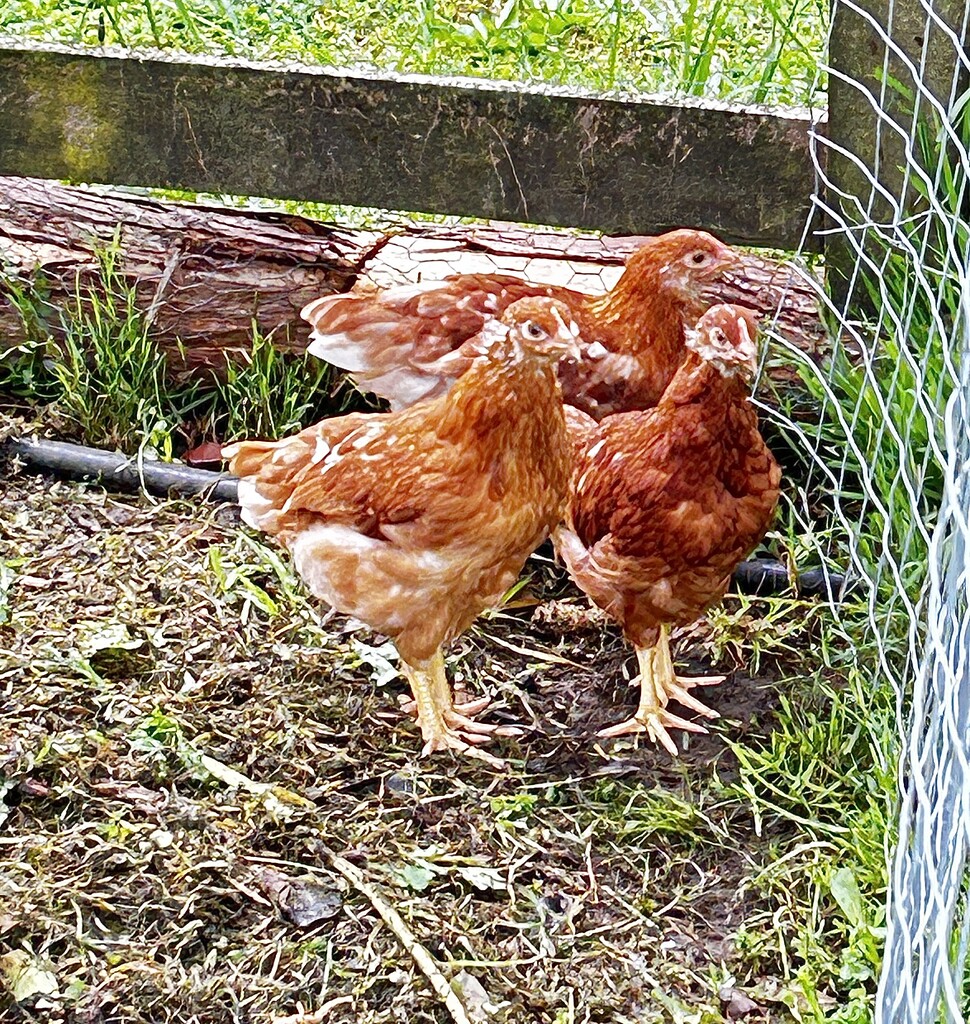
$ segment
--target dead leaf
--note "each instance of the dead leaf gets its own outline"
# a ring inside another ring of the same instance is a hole
[[[305,929],[339,915],[343,905],[343,899],[339,891],[318,881],[310,875],[291,876],[267,867],[256,871],[256,883],[278,908],[282,916],[296,926]]]
[[[185,453],[184,460],[187,464],[195,466],[222,462],[222,445],[213,441],[205,441]]]
[[[505,889],[507,885],[506,874],[499,869],[472,865],[457,865],[452,869],[462,878],[477,889],[484,891]]]
[[[722,1002],[725,1015],[731,1020],[743,1018],[760,1010],[760,1005],[740,990],[731,985],[724,985],[718,992],[719,997]]]
[[[396,647],[389,641],[377,647],[369,646],[352,637],[351,644],[361,663],[369,666],[372,670],[371,679],[376,686],[383,686],[395,679],[401,674],[399,669],[395,663],[399,657]]]
[[[83,657],[90,658],[101,651],[127,651],[136,650],[144,645],[145,639],[133,637],[127,626],[122,623],[112,623],[106,624],[99,622],[79,625],[78,649]]]
[[[499,1006],[491,1002],[486,991],[478,979],[463,969],[451,981],[452,987],[459,996],[472,1024],[482,1024],[487,1021],[499,1010]]]
[[[0,957],[0,973],[15,1002],[21,1003],[35,996],[55,996],[60,992],[56,976],[49,968],[49,962],[41,959],[24,950],[14,950]]]

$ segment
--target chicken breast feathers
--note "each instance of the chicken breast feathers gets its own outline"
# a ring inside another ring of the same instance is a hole
[[[612,415],[594,428],[587,427],[581,442],[585,449],[576,461],[565,527],[555,534],[559,551],[582,589],[622,624],[630,640],[641,647],[653,645],[659,625],[689,623],[724,595],[735,567],[764,536],[779,496],[780,470],[763,440],[741,376],[723,376],[713,364],[692,353],[684,363],[655,409]],[[584,425],[572,423],[574,439]]]

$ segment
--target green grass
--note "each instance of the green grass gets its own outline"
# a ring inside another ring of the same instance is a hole
[[[295,432],[325,414],[339,411],[339,406],[329,401],[333,385],[334,371],[327,363],[311,358],[295,358],[279,352],[270,338],[263,336],[254,322],[251,350],[243,364],[228,361],[224,375],[214,381],[214,392],[208,427],[210,431],[221,439],[234,440],[246,437],[279,438]]]
[[[72,304],[61,312],[61,338],[56,344],[43,331],[43,283],[14,285],[13,294],[31,336],[27,343],[0,358],[0,391],[51,403],[53,417],[71,432],[105,447],[131,451],[151,445],[164,457],[171,457],[173,428],[188,416],[197,400],[197,385],[172,386],[168,378],[168,362],[151,337],[150,324],[140,307],[138,297],[119,269],[118,245],[103,248],[98,255],[99,267],[91,280],[77,279]]]
[[[894,833],[895,791],[893,764],[895,697],[888,684],[875,684],[868,674],[849,668],[835,686],[821,676],[799,679],[799,700],[785,699],[774,723],[768,745],[759,749],[734,741],[731,745],[741,764],[739,779],[726,787],[727,794],[747,799],[758,833],[782,837],[774,857],[759,871],[753,872],[746,884],[761,906],[747,918],[736,939],[754,972],[782,968],[782,975],[791,979],[793,997],[808,1021],[864,1022],[871,1019],[871,1004],[884,936],[884,904],[888,878],[885,854]]]
[[[89,45],[149,46],[196,53],[220,53],[258,59],[297,59],[311,63],[384,69],[398,72],[472,76],[713,98],[741,102],[804,106],[825,104],[817,71],[824,44],[828,6],[820,0],[762,0],[754,6],[738,0],[664,0],[648,5],[609,0],[508,0],[486,4],[460,0],[341,0],[326,4],[296,0],[267,3],[236,3],[231,0],[146,0],[142,2],[64,3],[57,0],[7,0],[0,11],[0,32],[28,38]]]
[[[114,246],[99,251],[97,272],[86,280],[78,280],[71,304],[57,314],[46,306],[44,281],[7,280],[4,288],[20,312],[29,340],[0,354],[0,406],[42,410],[60,434],[91,445],[133,453],[147,449],[166,461],[179,456],[198,439],[232,440],[244,437],[278,438],[299,430],[301,426],[360,404],[349,387],[336,382],[330,366],[312,357],[283,354],[253,325],[251,350],[241,363],[228,362],[222,372],[185,381],[170,372],[167,354],[157,345],[137,291],[118,269],[119,250]]]
[[[944,410],[957,382],[954,363],[960,350],[968,244],[966,168],[947,151],[941,126],[927,117],[915,134],[913,173],[913,216],[891,231],[871,232],[866,252],[874,265],[861,267],[849,319],[855,338],[849,338],[836,323],[836,353],[820,374],[806,367],[804,381],[817,400],[815,422],[801,409],[802,442],[832,475],[828,484],[819,473],[807,477],[801,517],[786,509],[788,548],[813,546],[829,561],[846,566],[851,549],[867,585],[857,587],[858,603],[841,608],[837,628],[820,638],[815,692],[822,704],[794,694],[786,698],[766,747],[733,746],[743,768],[735,788],[748,793],[753,814],[765,826],[787,820],[801,838],[800,853],[784,851],[763,875],[762,895],[775,913],[755,915],[746,922],[742,938],[754,961],[784,959],[799,979],[813,1019],[850,1022],[871,1020],[871,998],[885,934],[886,855],[895,837],[899,709],[905,713],[920,651],[921,608],[927,583],[929,543],[943,495]],[[970,141],[968,96],[954,106],[950,123],[965,153]],[[812,994],[826,977],[840,979],[840,994],[835,1004]],[[924,771],[923,765],[911,764],[906,774]]]

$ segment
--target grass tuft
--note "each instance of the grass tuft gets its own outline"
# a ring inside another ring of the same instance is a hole
[[[136,288],[120,273],[118,246],[110,246],[97,252],[97,271],[86,279],[79,277],[72,302],[60,312],[60,327],[52,331],[42,280],[27,283],[13,279],[4,282],[4,288],[24,322],[29,341],[5,351],[0,358],[0,390],[14,406],[44,406],[59,433],[97,447],[115,448],[130,453],[148,450],[165,461],[181,455],[195,437],[206,436],[225,441],[245,437],[280,438],[322,418],[363,404],[349,385],[337,380],[331,366],[310,356],[281,353],[254,323],[251,350],[240,364],[228,360],[224,372],[185,383],[170,372],[168,356],[157,344]]]
[[[73,306],[65,312],[63,341],[54,349],[48,363],[57,388],[55,404],[63,419],[75,424],[80,435],[100,445],[131,451],[149,445],[165,457],[172,457],[172,428],[192,406],[196,388],[190,385],[172,389],[167,384],[167,358],[151,337],[149,322],[140,310],[135,289],[124,281],[116,266],[117,250],[107,249],[99,254],[100,286],[87,288],[78,283]]]
[[[261,334],[254,321],[251,349],[242,363],[227,362],[224,374],[214,379],[208,425],[214,435],[226,441],[249,437],[276,439],[292,433],[334,411],[331,395],[335,373],[330,365],[311,356],[294,356],[281,353],[269,338]]]
[[[173,385],[168,378],[167,358],[151,337],[150,322],[141,309],[136,289],[119,270],[119,248],[112,244],[97,251],[97,271],[86,280],[78,274],[72,303],[60,312],[60,330],[51,334],[46,317],[43,283],[5,282],[5,288],[19,311],[28,332],[28,342],[5,353],[0,365],[0,384],[8,395],[35,403],[47,403],[62,432],[98,446],[116,448],[130,453],[150,447],[165,459],[172,456],[174,430],[198,403],[196,384]]]

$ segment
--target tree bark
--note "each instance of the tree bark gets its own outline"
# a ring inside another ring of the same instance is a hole
[[[63,185],[35,179],[0,177],[0,259],[7,279],[0,275],[0,350],[25,341],[25,326],[12,296],[10,280],[38,280],[43,301],[38,311],[43,326],[56,338],[61,332],[62,311],[76,305],[76,296],[101,287],[98,252],[117,244],[119,275],[137,289],[139,308],[150,318],[153,336],[175,359],[189,368],[222,364],[226,354],[249,351],[254,323],[284,348],[303,348],[307,331],[298,314],[303,305],[315,297],[350,287],[372,247],[384,238],[380,233],[346,230],[294,216],[179,203]]]

